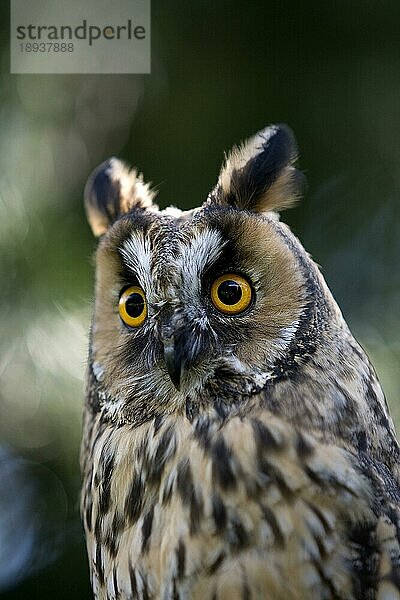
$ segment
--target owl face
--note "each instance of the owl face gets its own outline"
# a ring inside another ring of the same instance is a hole
[[[294,142],[288,128],[272,127],[259,134],[240,149],[234,150],[223,167],[217,185],[201,208],[182,213],[176,209],[159,210],[153,203],[152,193],[142,179],[114,159],[99,167],[89,181],[86,191],[86,207],[93,230],[102,235],[97,252],[96,300],[92,331],[91,360],[94,375],[102,388],[103,402],[112,418],[137,423],[164,412],[183,411],[218,401],[232,403],[263,388],[270,379],[277,378],[295,359],[296,344],[301,344],[303,354],[306,346],[313,343],[310,324],[315,315],[321,290],[316,269],[298,241],[272,210],[293,201],[298,185],[298,173],[292,166],[295,156]]]

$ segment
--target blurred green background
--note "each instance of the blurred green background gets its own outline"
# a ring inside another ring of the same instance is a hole
[[[9,74],[8,2],[1,2],[0,166],[0,598],[90,598],[86,558],[78,513],[79,470],[78,465],[84,372],[93,283],[91,256],[95,246],[82,209],[82,190],[88,174],[101,161],[114,154],[138,166],[159,189],[158,203],[189,207],[200,204],[215,181],[224,151],[270,122],[286,122],[295,130],[300,148],[300,165],[309,179],[309,192],[301,204],[283,216],[319,264],[351,327],[374,362],[398,425],[400,421],[399,387],[400,343],[400,204],[400,4],[397,0],[309,1],[295,2],[262,0],[245,3],[206,0],[190,3],[152,1],[152,74],[147,76],[18,76]]]

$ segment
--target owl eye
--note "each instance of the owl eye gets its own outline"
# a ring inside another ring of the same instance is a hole
[[[234,315],[242,312],[249,307],[252,300],[252,288],[246,279],[241,276],[236,274],[228,273],[217,278],[211,286],[211,298],[214,305],[217,309],[225,314]]]
[[[119,299],[119,314],[124,323],[130,327],[138,327],[142,325],[146,318],[147,314],[147,305],[144,292],[140,286],[132,286],[124,290]]]

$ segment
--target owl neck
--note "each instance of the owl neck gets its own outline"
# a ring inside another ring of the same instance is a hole
[[[304,363],[290,373],[290,377],[283,374],[266,386],[263,392],[263,400],[267,408],[272,412],[283,417],[300,429],[306,430],[322,441],[337,444],[360,456],[370,456],[375,460],[382,462],[395,473],[399,473],[400,452],[393,425],[382,389],[373,368],[364,352],[349,331],[344,321],[338,320],[324,332],[322,343],[316,351],[310,355]]]

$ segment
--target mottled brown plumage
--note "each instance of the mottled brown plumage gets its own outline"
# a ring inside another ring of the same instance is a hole
[[[287,599],[400,600],[399,491],[399,447],[384,396],[370,362],[350,332],[318,268],[295,237],[274,211],[290,206],[299,195],[303,176],[295,169],[296,147],[291,131],[284,126],[270,126],[227,157],[216,186],[202,207],[183,213],[175,208],[159,211],[143,178],[113,158],[96,169],[86,188],[86,211],[94,233],[101,236],[96,256],[96,294],[90,344],[82,449],[82,510],[94,595],[100,599]],[[236,306],[240,277],[251,287],[251,301],[235,314],[221,309],[212,291],[223,274],[229,281],[222,295],[229,309]],[[129,297],[128,321],[120,310],[126,290]]]

